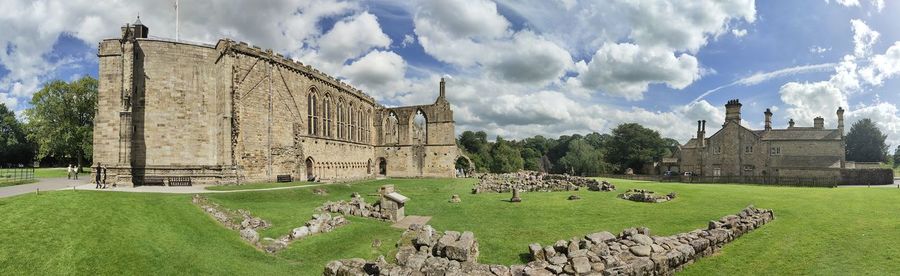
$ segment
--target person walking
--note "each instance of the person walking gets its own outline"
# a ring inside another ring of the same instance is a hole
[[[101,175],[102,173],[101,165],[99,162],[97,166],[96,165],[95,176],[95,182],[96,184],[95,189],[103,188]]]
[[[108,188],[108,185],[106,183],[107,173],[107,169],[104,165],[104,167],[102,167],[102,177],[103,189]]]
[[[78,179],[78,175],[81,169],[80,163],[79,165],[76,165],[74,172],[74,179],[76,180]]]
[[[69,164],[67,168],[67,179],[72,179],[72,173],[73,169],[71,164]]]

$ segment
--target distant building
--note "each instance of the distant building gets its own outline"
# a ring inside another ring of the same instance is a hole
[[[828,129],[824,127],[824,119],[820,117],[815,118],[812,127],[796,127],[792,118],[787,129],[773,129],[771,121],[773,114],[768,108],[764,113],[765,119],[765,128],[761,130],[752,130],[740,124],[741,120],[741,103],[737,100],[730,100],[726,105],[726,113],[725,122],[721,129],[706,138],[706,121],[698,121],[697,135],[679,148],[670,158],[664,158],[662,170],[682,173],[687,172],[703,176],[773,176],[796,177],[840,177],[842,168],[846,168],[845,153],[843,108],[838,108],[836,114],[838,123],[836,129]]]
[[[274,52],[225,39],[210,45],[148,37],[148,27],[139,21],[122,27],[121,37],[102,40],[98,46],[99,68],[99,91],[93,141],[93,161],[107,166],[110,182],[123,186],[173,184],[172,179],[188,179],[187,183],[212,184],[285,180],[342,180],[372,178],[378,176],[407,177],[455,177],[455,162],[460,155],[455,140],[453,112],[445,94],[445,82],[441,80],[437,99],[431,104],[401,107],[385,107],[363,92],[310,66],[292,60]]]

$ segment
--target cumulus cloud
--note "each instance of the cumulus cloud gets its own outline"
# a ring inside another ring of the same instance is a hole
[[[318,40],[318,52],[326,61],[335,62],[342,62],[348,59],[354,58],[359,56],[371,48],[382,48],[391,45],[391,40],[382,30],[375,16],[367,12],[362,13],[340,21],[336,23],[332,29]]]
[[[861,20],[857,19],[852,19],[851,23],[854,35],[853,34],[854,50],[854,55],[857,57],[863,57],[869,54],[872,46],[878,39],[880,35],[877,31],[872,30],[866,23]]]
[[[600,89],[609,94],[623,97],[630,100],[639,100],[643,98],[643,94],[651,83],[664,83],[673,89],[683,89],[699,77],[698,61],[694,56],[685,53],[675,57],[672,52],[659,48],[644,49],[638,45],[627,43],[620,44],[606,44],[596,52],[582,77],[584,86],[589,88]]]
[[[404,59],[396,53],[389,51],[381,51],[377,50],[370,53],[342,69],[341,74],[349,78],[350,82],[362,89],[377,99],[393,98],[397,93],[406,91],[405,73],[407,65]]]
[[[731,31],[734,36],[739,38],[744,36],[747,34],[747,30],[745,29],[732,29],[732,31]]]
[[[782,101],[790,105],[786,110],[789,117],[801,124],[806,121],[811,125],[814,118],[820,116],[824,117],[836,111],[838,107],[848,107],[847,98],[845,94],[831,82],[827,81],[821,81],[819,82],[790,82],[782,86],[779,91]]]

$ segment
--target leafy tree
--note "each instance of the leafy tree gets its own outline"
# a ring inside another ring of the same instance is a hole
[[[900,146],[899,144],[895,150],[893,157],[893,167],[895,168],[900,167]]]
[[[855,122],[846,136],[846,159],[850,161],[865,162],[882,162],[886,161],[888,147],[885,143],[887,136],[883,134],[873,121],[867,118]]]
[[[521,156],[520,153],[511,143],[504,140],[498,136],[491,150],[492,161],[491,172],[498,173],[516,172],[522,169],[524,161]]]
[[[0,103],[0,164],[8,164],[6,163],[21,164],[30,163],[34,157],[34,146],[31,142],[27,140],[27,135],[21,123],[16,118],[15,113],[7,108],[5,104]]]
[[[636,123],[628,123],[619,125],[613,130],[605,158],[610,164],[617,165],[622,170],[629,168],[640,171],[644,164],[660,159],[666,151],[666,146],[664,141],[658,132],[654,130],[648,129]]]
[[[85,164],[85,159],[90,159],[92,154],[92,140],[93,120],[96,113],[96,107],[98,88],[97,80],[89,76],[69,83],[59,80],[52,81],[45,84],[43,88],[34,95],[31,101],[32,108],[26,110],[25,113],[28,118],[29,137],[38,144],[38,158],[52,156],[76,161],[78,165]]]
[[[594,176],[611,171],[611,166],[603,160],[603,153],[591,146],[587,139],[581,139],[573,142],[569,145],[569,150],[564,157],[560,159],[559,164],[562,170],[576,175],[585,176]]]

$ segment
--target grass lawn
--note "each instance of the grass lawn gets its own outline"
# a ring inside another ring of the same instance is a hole
[[[504,201],[510,194],[469,194],[473,179],[401,179],[370,181],[326,186],[328,196],[313,195],[312,188],[213,194],[207,196],[230,208],[244,208],[274,223],[272,228],[261,232],[262,236],[277,237],[304,223],[324,200],[348,199],[351,192],[361,192],[370,203],[376,199],[371,195],[381,184],[395,184],[401,193],[410,197],[406,214],[433,216],[430,224],[440,230],[469,230],[475,232],[480,246],[480,263],[521,264],[520,255],[527,252],[527,244],[534,242],[546,243],[603,230],[618,232],[627,227],[647,226],[657,235],[666,235],[705,227],[709,220],[733,213],[750,204],[775,210],[776,220],[726,246],[721,253],[688,266],[682,273],[689,275],[732,274],[748,275],[769,274],[889,274],[900,270],[900,195],[900,189],[872,188],[802,188],[699,184],[655,183],[612,179],[619,189],[648,188],[660,193],[677,192],[680,196],[673,201],[659,204],[636,203],[615,198],[617,193],[577,191],[582,200],[566,201],[569,192],[545,193],[523,193],[523,203],[513,204]],[[360,257],[371,259],[382,253],[392,260],[393,245],[402,230],[390,228],[387,223],[352,217],[352,223],[335,231],[299,241],[274,256],[259,252],[241,241],[236,232],[224,229],[191,204],[189,195],[181,195],[59,191],[37,195],[31,194],[0,200],[0,211],[6,223],[0,224],[0,274],[251,274],[274,275],[291,274],[320,275],[326,261],[339,258]],[[448,203],[451,194],[460,194],[462,204]],[[380,248],[370,247],[374,238],[383,241]]]
[[[34,173],[34,178],[62,178],[67,177],[67,168],[62,167],[60,168],[35,168]],[[91,176],[92,169],[88,167],[82,167],[82,173],[79,174],[79,178],[85,177],[90,178]]]
[[[304,182],[297,182],[275,183],[259,183],[236,185],[232,185],[210,186],[206,187],[207,190],[222,191],[246,190],[265,189],[269,188],[292,187],[308,185],[316,184],[318,183],[302,181]]]

